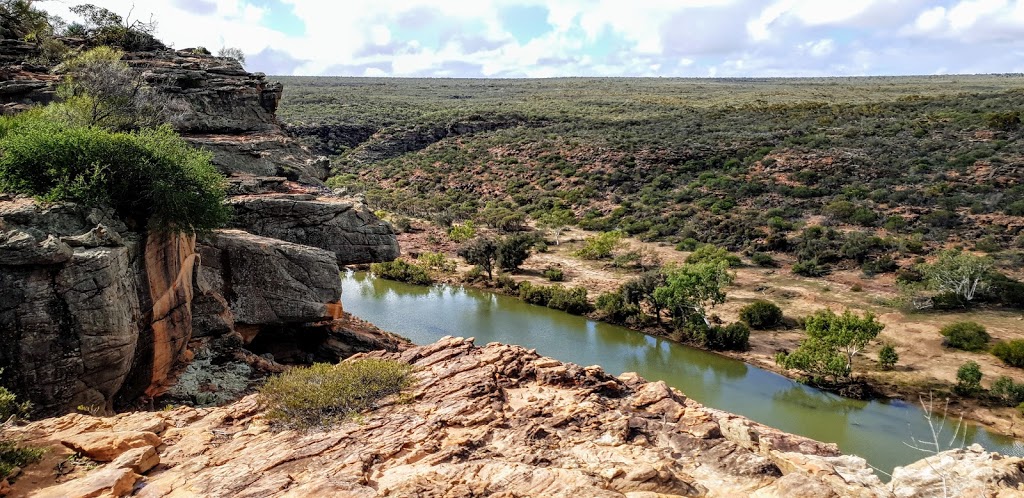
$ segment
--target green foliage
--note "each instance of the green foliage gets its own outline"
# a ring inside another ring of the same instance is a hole
[[[269,379],[259,390],[261,401],[268,410],[267,417],[274,423],[287,428],[308,429],[319,429],[328,427],[362,411],[374,408],[379,401],[410,386],[412,366],[398,361],[367,358],[353,361],[347,361],[336,365],[320,363],[307,367],[296,367]]]
[[[571,210],[556,208],[541,215],[537,220],[538,227],[547,230],[551,230],[554,235],[556,245],[558,245],[561,232],[567,227],[576,222],[576,216]]]
[[[530,234],[513,234],[498,239],[495,260],[499,268],[506,271],[516,271],[528,258],[532,247],[536,240],[534,236]]]
[[[417,265],[418,265],[430,271],[434,271],[442,273],[451,273],[455,271],[456,267],[456,262],[448,259],[441,253],[426,251],[428,252],[421,253],[417,258]]]
[[[435,281],[425,267],[417,264],[413,264],[399,259],[390,262],[372,263],[370,269],[371,273],[380,278],[419,285],[429,285]]]
[[[40,461],[46,450],[42,448],[22,446],[15,442],[7,439],[0,439],[0,479],[4,479],[12,474],[16,468],[23,468],[28,465]]]
[[[957,383],[954,387],[954,391],[959,394],[965,396],[971,396],[975,395],[981,391],[981,380],[983,376],[978,363],[974,361],[968,361],[959,367],[956,375]]]
[[[564,272],[560,268],[550,267],[545,268],[542,274],[547,279],[552,282],[560,282],[564,280]]]
[[[826,265],[821,263],[816,259],[798,261],[792,267],[792,272],[798,275],[809,277],[821,277],[830,273],[831,269]]]
[[[111,206],[125,219],[155,230],[188,232],[205,231],[221,226],[228,220],[229,210],[223,203],[225,192],[225,180],[210,162],[211,154],[190,146],[168,127],[129,133],[112,133],[100,129],[65,125],[48,119],[39,110],[0,119],[0,147],[4,152],[0,159],[0,191],[33,195],[47,202],[69,201],[91,206]]]
[[[741,321],[746,323],[749,327],[758,330],[766,330],[774,328],[780,325],[783,319],[783,312],[776,304],[763,300],[757,300],[741,309],[739,314]]]
[[[1019,128],[1021,124],[1020,112],[1016,111],[1009,111],[1005,112],[999,112],[991,113],[986,116],[986,126],[995,130],[1004,131],[1013,131]]]
[[[448,236],[453,242],[460,243],[468,241],[476,236],[476,230],[473,222],[470,220],[461,224],[453,225],[448,231]]]
[[[582,287],[577,287],[567,288],[560,286],[552,286],[551,296],[547,304],[548,308],[564,311],[572,314],[581,315],[588,313],[594,309],[588,299],[588,293],[586,289]]]
[[[144,50],[162,46],[153,36],[156,29],[155,22],[132,21],[124,18],[108,9],[90,4],[81,4],[71,7],[71,11],[83,18],[85,31],[90,42],[94,45],[105,46],[115,46],[128,50]]]
[[[736,267],[741,265],[741,261],[739,257],[729,252],[727,249],[708,244],[700,247],[687,257],[685,262],[693,264],[702,263],[716,263],[723,260],[729,267]]]
[[[1017,406],[1024,403],[1024,383],[1017,383],[1011,378],[1007,376],[1000,376],[994,381],[990,390],[990,395],[1004,406]]]
[[[664,283],[656,288],[652,297],[671,313],[677,328],[687,322],[691,317],[706,318],[706,308],[723,303],[726,296],[724,287],[732,283],[734,277],[728,271],[728,263],[724,261],[714,263],[706,262],[694,264],[671,265],[664,268]]]
[[[929,287],[940,294],[947,293],[953,295],[963,304],[968,304],[974,300],[990,286],[992,277],[991,272],[993,265],[992,259],[987,256],[977,256],[971,253],[953,249],[940,252],[934,263],[921,266],[921,270],[927,280]]]
[[[588,237],[584,242],[584,246],[578,250],[574,252],[575,256],[583,259],[594,260],[608,259],[612,257],[614,251],[621,247],[623,236],[622,232],[616,231],[611,231]]]
[[[461,247],[458,251],[458,255],[463,258],[470,264],[476,265],[482,268],[487,274],[488,281],[493,278],[493,268],[497,257],[498,245],[493,239],[481,237],[473,240]]]
[[[1018,339],[1009,341],[999,342],[994,345],[991,350],[992,354],[1001,360],[1006,364],[1013,367],[1024,368],[1024,340]]]
[[[981,351],[986,348],[991,337],[983,326],[975,322],[965,321],[950,324],[943,327],[939,332],[945,337],[943,343],[945,346],[966,351]]]
[[[819,382],[829,377],[839,380],[846,379],[851,375],[854,356],[864,349],[883,329],[884,325],[876,321],[874,314],[868,313],[861,317],[848,310],[841,315],[837,315],[828,308],[817,312],[805,318],[804,325],[808,337],[791,353],[780,353],[775,359],[783,368],[799,370],[810,376],[813,382]]]
[[[520,299],[528,303],[568,312],[568,313],[580,315],[588,313],[594,309],[587,299],[587,289],[580,287],[566,288],[559,285],[546,286],[540,285],[534,285],[529,282],[520,282],[518,289]]]
[[[756,252],[751,255],[751,259],[756,266],[767,268],[776,267],[777,263],[771,255],[771,254],[763,252]]]
[[[616,323],[624,323],[631,318],[641,314],[640,308],[635,304],[628,302],[621,291],[613,291],[601,294],[596,301],[596,306],[604,315],[606,320]]]
[[[708,349],[715,350],[723,350],[744,351],[749,349],[749,340],[750,330],[747,325],[741,322],[736,322],[725,326],[715,325],[706,328],[702,342],[702,346]]]
[[[886,343],[880,349],[878,353],[878,363],[880,368],[887,371],[892,370],[899,360],[899,356],[892,344]]]

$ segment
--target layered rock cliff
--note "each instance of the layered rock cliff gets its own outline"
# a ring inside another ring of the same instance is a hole
[[[139,73],[142,83],[171,98],[178,113],[172,122],[188,141],[213,152],[213,161],[229,179],[237,215],[229,229],[201,237],[134,232],[104,211],[69,205],[44,206],[26,198],[0,197],[0,331],[4,331],[0,359],[5,383],[34,405],[34,415],[57,415],[79,407],[105,411],[161,396],[173,385],[179,372],[197,351],[219,363],[213,367],[254,364],[273,370],[277,362],[337,361],[358,351],[402,347],[404,341],[344,316],[340,301],[339,264],[385,261],[398,256],[395,232],[355,200],[337,198],[322,185],[327,163],[284,134],[275,114],[283,87],[258,73],[248,73],[233,59],[156,47],[153,51],[127,53],[124,60]],[[29,63],[38,54],[35,44],[0,39],[0,103],[7,114],[50,101],[60,78],[47,67]]]
[[[26,442],[51,448],[43,462],[27,468],[14,485],[11,496],[62,497],[104,496],[175,497],[449,496],[627,497],[634,498],[682,496],[836,497],[942,496],[941,478],[947,479],[947,496],[1017,496],[1024,491],[1024,459],[996,458],[973,449],[948,452],[897,471],[892,483],[883,485],[861,458],[840,455],[835,446],[785,434],[743,418],[704,407],[661,382],[648,382],[631,373],[614,377],[597,368],[562,363],[516,346],[494,344],[476,348],[470,341],[455,338],[397,353],[373,352],[370,356],[406,361],[416,366],[416,383],[404,396],[386,401],[378,409],[328,430],[307,433],[275,430],[266,423],[257,397],[251,396],[227,407],[207,409],[180,407],[169,411],[125,414],[106,419],[76,414],[35,423],[15,430]],[[57,464],[76,452],[97,462],[69,469]]]

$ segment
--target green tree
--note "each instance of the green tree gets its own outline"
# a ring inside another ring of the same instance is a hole
[[[496,257],[496,263],[502,270],[513,271],[518,270],[522,263],[526,261],[535,242],[535,238],[531,235],[527,234],[515,234],[503,237],[497,241]]]
[[[878,361],[879,365],[882,369],[887,371],[892,369],[899,360],[899,356],[894,347],[886,342],[878,352]]]
[[[707,262],[694,264],[672,265],[665,267],[665,283],[655,289],[654,296],[670,313],[677,327],[682,325],[692,318],[700,318],[707,326],[706,309],[724,301],[726,296],[724,287],[732,283],[733,277],[728,271],[728,263],[721,261],[714,263]]]
[[[572,211],[560,208],[556,208],[545,213],[537,219],[538,227],[546,230],[550,230],[553,232],[555,244],[558,245],[560,236],[563,230],[576,222],[576,217]]]
[[[867,313],[862,317],[855,314],[848,309],[840,316],[826,308],[806,318],[805,323],[807,337],[796,350],[790,353],[780,353],[775,360],[784,368],[800,370],[819,380],[829,376],[839,380],[848,378],[852,372],[853,357],[864,349],[871,340],[877,337],[885,325],[877,322],[873,314]]]
[[[448,231],[448,236],[453,242],[462,243],[476,236],[476,230],[473,222],[470,220],[460,224],[451,226]]]
[[[954,387],[954,391],[962,395],[969,396],[974,395],[981,391],[981,380],[983,376],[978,363],[974,361],[968,361],[959,367],[957,373],[957,383]]]
[[[660,325],[661,312],[665,307],[656,294],[657,288],[665,284],[665,273],[659,269],[646,271],[639,276],[628,281],[620,287],[620,291],[627,303],[635,307],[638,311],[642,304],[646,303]]]
[[[458,255],[464,258],[468,263],[480,266],[487,274],[489,280],[493,278],[493,269],[497,255],[498,245],[493,239],[482,237],[473,240],[459,249]]]
[[[971,253],[954,249],[950,249],[940,253],[936,261],[931,264],[923,265],[922,269],[930,288],[940,293],[947,293],[953,295],[964,304],[969,303],[988,288],[991,282],[993,262],[989,256],[978,256]]]

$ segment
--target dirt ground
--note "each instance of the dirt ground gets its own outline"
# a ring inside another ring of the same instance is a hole
[[[855,374],[868,381],[885,395],[914,402],[932,392],[947,392],[956,380],[956,370],[966,361],[973,360],[979,363],[984,376],[982,383],[986,388],[999,376],[1005,375],[1024,383],[1024,371],[1008,367],[989,353],[972,353],[943,347],[939,330],[951,322],[970,320],[983,324],[995,341],[1024,338],[1024,313],[983,309],[960,312],[931,312],[907,313],[890,303],[899,296],[893,275],[867,277],[858,270],[837,271],[823,278],[805,278],[791,273],[786,260],[779,258],[780,268],[761,268],[750,265],[735,269],[735,281],[727,290],[727,301],[709,311],[727,322],[737,321],[740,308],[757,299],[766,299],[779,305],[787,318],[802,317],[825,307],[840,312],[848,308],[858,312],[872,311],[885,326],[879,337],[855,362]],[[614,289],[636,274],[636,270],[616,269],[609,262],[583,261],[571,255],[591,233],[576,229],[563,231],[558,245],[550,245],[547,252],[533,254],[513,276],[515,280],[550,285],[541,273],[548,267],[561,268],[566,276],[561,285],[585,287],[592,298]],[[751,331],[749,351],[723,353],[748,363],[792,377],[796,373],[780,371],[773,358],[778,351],[795,349],[804,335],[800,329],[781,329],[772,331]],[[1024,420],[1017,409],[984,407],[974,400],[952,399],[950,410],[997,432],[1024,438]],[[403,255],[415,255],[424,251],[443,252],[454,259],[457,248],[439,228],[424,223],[413,225],[419,230],[399,235]],[[689,255],[666,244],[648,243],[627,239],[630,248],[656,252],[662,263],[681,262]],[[877,351],[884,342],[892,343],[899,355],[899,362],[893,371],[883,371],[876,366]],[[460,260],[458,274],[471,268]]]

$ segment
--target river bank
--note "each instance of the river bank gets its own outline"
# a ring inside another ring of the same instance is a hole
[[[804,278],[790,273],[787,261],[780,257],[777,268],[761,268],[748,265],[735,269],[736,280],[727,290],[727,301],[710,311],[726,322],[738,321],[739,309],[755,300],[766,299],[780,306],[789,320],[804,316],[824,308],[875,313],[886,326],[875,343],[855,359],[854,376],[882,396],[915,404],[930,397],[942,400],[936,407],[948,415],[978,424],[992,431],[1015,438],[1024,437],[1024,419],[1016,408],[987,406],[981,400],[950,395],[958,367],[968,361],[978,361],[984,374],[982,383],[986,387],[999,376],[1006,375],[1018,382],[1024,381],[1022,371],[1004,365],[992,355],[944,348],[939,329],[946,324],[963,320],[976,321],[986,326],[994,341],[1024,338],[1024,315],[1018,312],[979,309],[962,312],[907,313],[894,304],[900,295],[892,274],[867,278],[859,271],[837,271],[823,278]],[[531,254],[520,271],[510,275],[516,281],[553,286],[542,274],[547,267],[561,268],[566,279],[558,285],[585,287],[592,301],[603,292],[611,291],[635,275],[635,271],[615,268],[606,262],[584,261],[571,255],[581,241],[592,233],[571,228],[562,234],[560,244],[549,246],[546,252]],[[750,332],[750,350],[715,352],[796,380],[799,372],[780,369],[774,360],[776,352],[795,349],[804,336],[799,328],[782,328],[775,330]],[[464,282],[460,276],[472,268],[456,257],[457,246],[438,227],[425,223],[416,223],[415,230],[398,235],[405,255],[438,251],[459,262],[455,272],[441,279],[445,283],[495,290],[490,282]],[[626,239],[630,248],[654,253],[663,263],[683,261],[689,253],[677,251],[670,246]],[[900,356],[897,366],[889,372],[878,368],[875,357],[882,342],[892,344]],[[633,327],[634,331],[671,339],[671,334],[659,327]],[[600,313],[592,313],[590,319],[601,319]]]

